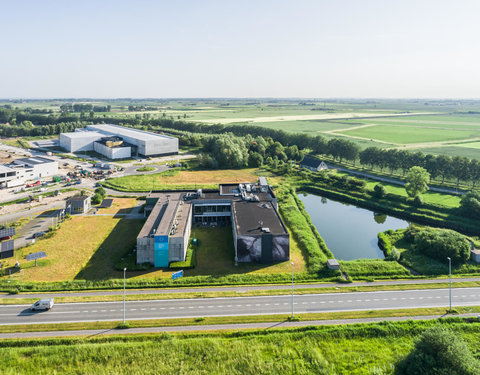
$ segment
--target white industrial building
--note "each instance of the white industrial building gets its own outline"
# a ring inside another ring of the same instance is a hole
[[[58,162],[48,158],[36,156],[34,157],[15,159],[12,164],[4,165],[0,165],[0,188],[6,188],[23,185],[27,181],[57,175],[58,173]]]
[[[83,129],[78,129],[74,132],[60,134],[60,146],[69,152],[88,151],[94,151],[111,159],[120,159],[138,155],[145,156],[162,156],[178,154],[178,140],[177,138],[120,126],[116,125],[102,124],[98,125],[88,125]]]

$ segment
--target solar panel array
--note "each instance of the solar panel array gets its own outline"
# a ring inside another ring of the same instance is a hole
[[[42,258],[47,256],[45,252],[41,251],[42,252],[31,253],[33,254],[28,254],[26,258],[27,260],[28,261]]]
[[[0,232],[0,238],[11,236],[15,235],[15,227],[10,227],[12,228],[1,229]]]
[[[14,256],[14,240],[8,240],[10,241],[5,241],[1,243],[0,252],[0,259],[10,258]]]
[[[14,249],[14,240],[8,240],[10,241],[5,241],[1,243],[1,252],[13,251]]]

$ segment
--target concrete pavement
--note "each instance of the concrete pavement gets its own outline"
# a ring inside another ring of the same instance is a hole
[[[290,295],[276,296],[181,299],[164,300],[132,301],[126,302],[126,316],[127,320],[186,318],[220,316],[235,316],[289,314],[292,308]],[[295,313],[311,313],[418,308],[445,307],[449,306],[449,288],[441,289],[340,293],[312,294],[294,296],[294,307]],[[30,305],[6,305],[0,306],[0,325],[81,322],[106,321],[114,321],[121,320],[123,316],[123,302],[97,302],[56,304],[50,311],[42,312],[33,312],[29,310]],[[453,306],[475,306],[480,305],[480,288],[462,288],[452,290]]]

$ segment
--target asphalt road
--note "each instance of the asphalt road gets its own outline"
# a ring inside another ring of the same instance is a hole
[[[169,300],[134,301],[126,302],[126,320],[133,320],[221,316],[260,315],[273,314],[289,314],[291,310],[291,296],[268,296],[224,298],[179,299]],[[295,313],[308,313],[350,311],[417,308],[428,307],[447,307],[449,303],[449,289],[430,289],[425,290],[391,291],[299,295],[294,297],[294,305]],[[50,311],[40,312],[33,312],[29,310],[30,305],[5,305],[0,307],[0,325],[15,324],[56,323],[122,320],[123,314],[123,302],[90,302],[88,303],[76,303],[56,304]],[[453,301],[453,306],[475,306],[480,305],[480,288],[452,289]]]

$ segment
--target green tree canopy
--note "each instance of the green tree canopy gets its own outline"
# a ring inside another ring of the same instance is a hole
[[[476,191],[471,191],[463,196],[460,202],[460,207],[462,212],[466,215],[475,218],[480,218],[480,193]]]
[[[396,370],[396,375],[475,375],[480,373],[480,367],[478,361],[472,354],[465,342],[456,334],[449,329],[441,325],[437,325],[424,332],[417,341],[413,350],[407,355],[405,359],[398,364]]]
[[[423,167],[415,166],[410,168],[407,175],[406,179],[407,183],[406,182],[405,188],[407,193],[410,197],[414,197],[418,195],[423,193],[428,190],[428,182],[430,178],[430,175]]]

